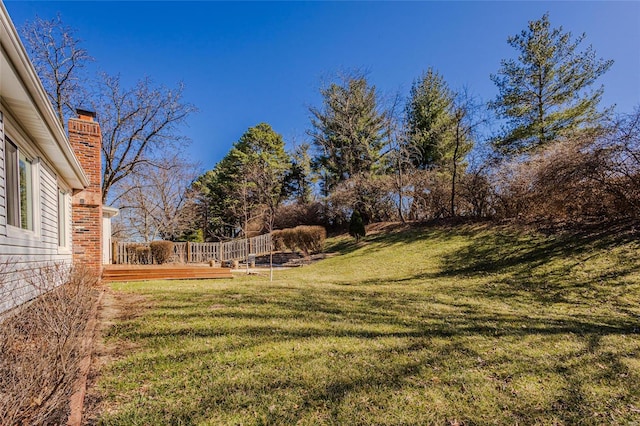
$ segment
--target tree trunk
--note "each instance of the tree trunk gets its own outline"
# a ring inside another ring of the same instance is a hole
[[[403,212],[403,175],[401,162],[399,160],[398,167],[397,181],[398,187],[398,194],[399,198],[398,203],[398,211],[400,219],[402,223],[406,223]]]
[[[459,121],[456,125],[455,147],[453,157],[452,183],[451,190],[451,217],[455,217],[456,214],[455,209],[455,186],[457,171],[457,159],[460,143],[460,126]]]

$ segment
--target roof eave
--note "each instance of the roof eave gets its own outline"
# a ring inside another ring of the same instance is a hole
[[[67,137],[66,133],[55,112],[33,65],[29,59],[25,49],[3,3],[0,0],[0,42],[4,50],[9,57],[14,69],[29,95],[30,99],[46,126],[51,137],[55,142],[55,148],[44,148],[43,152],[49,149],[59,149],[65,161],[53,161],[53,166],[60,170],[66,168],[72,172],[66,174],[65,179],[73,189],[79,189],[89,187],[89,180],[75,155]],[[40,145],[36,139],[34,143]]]

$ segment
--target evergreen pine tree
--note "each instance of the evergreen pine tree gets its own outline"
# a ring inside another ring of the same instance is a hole
[[[440,163],[444,157],[451,156],[446,150],[452,146],[450,129],[453,121],[451,112],[453,103],[453,95],[443,78],[440,74],[431,68],[420,78],[413,83],[405,110],[406,118],[408,152],[410,153],[413,166],[418,169],[424,170],[432,168]]]
[[[320,109],[311,108],[312,122],[312,129],[309,133],[319,154],[314,158],[314,166],[322,175],[324,190],[326,194],[337,184],[359,174],[369,174],[378,167],[382,148],[386,141],[386,114],[380,110],[375,86],[370,86],[363,74],[349,75],[338,83],[333,83],[321,91],[324,106]]]
[[[571,33],[562,33],[562,27],[551,28],[548,14],[544,14],[541,19],[529,22],[528,28],[517,35],[508,38],[508,43],[519,52],[518,59],[501,60],[501,70],[491,78],[499,89],[499,95],[490,105],[500,117],[509,120],[505,133],[494,140],[494,146],[501,154],[516,154],[534,150],[578,128],[593,125],[603,114],[596,109],[603,92],[603,87],[589,91],[594,82],[612,66],[612,60],[597,59],[592,46],[581,52],[577,50],[585,35],[573,40]]]
[[[358,242],[360,238],[366,236],[366,231],[364,223],[362,216],[358,210],[354,210],[351,216],[349,226],[349,234],[356,239],[356,242]]]

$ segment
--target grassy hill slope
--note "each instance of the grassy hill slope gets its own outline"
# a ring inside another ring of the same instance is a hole
[[[113,347],[129,347],[119,359],[105,367],[96,389],[102,399],[100,421],[105,424],[525,424],[624,424],[640,421],[640,241],[635,233],[619,229],[562,236],[548,236],[480,226],[451,228],[417,229],[374,235],[357,245],[348,238],[331,239],[329,248],[338,254],[313,265],[277,273],[273,284],[263,277],[248,276],[227,281],[165,281],[113,285],[125,313],[109,330],[106,342]]]

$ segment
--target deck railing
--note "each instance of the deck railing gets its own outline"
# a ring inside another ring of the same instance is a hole
[[[174,242],[174,255],[170,261],[180,263],[206,263],[210,261],[220,262],[247,259],[248,255],[262,255],[270,253],[272,245],[271,234],[266,234],[246,239],[238,239],[225,242],[196,243],[190,242]],[[126,242],[113,242],[113,264],[154,264],[150,251],[150,243]]]

